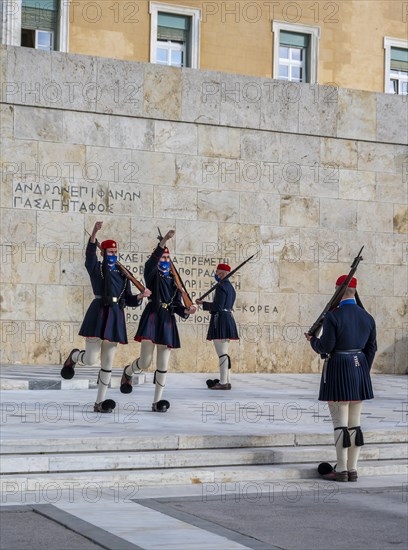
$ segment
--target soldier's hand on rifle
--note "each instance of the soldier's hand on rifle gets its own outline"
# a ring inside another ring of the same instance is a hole
[[[98,231],[102,228],[103,222],[101,221],[97,222],[96,222],[93,229],[90,241],[93,243],[95,242],[95,238]]]
[[[201,305],[203,304],[203,300],[197,299],[196,298],[195,302],[197,305]]]
[[[194,305],[191,305],[189,308],[185,309],[185,313],[188,314],[192,314],[196,313],[197,309]]]
[[[312,335],[308,334],[309,333],[304,333],[306,339],[310,342],[312,338]]]
[[[147,298],[151,296],[152,294],[152,292],[148,289],[146,288],[143,292],[139,294],[139,299]]]

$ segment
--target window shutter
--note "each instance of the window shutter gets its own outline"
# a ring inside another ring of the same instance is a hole
[[[190,18],[187,16],[158,12],[158,34],[157,36],[158,40],[169,40],[187,43],[190,26]]]
[[[390,64],[391,70],[403,71],[408,72],[408,51],[407,49],[391,47],[391,60]]]
[[[39,0],[22,0],[22,28],[39,29],[49,31],[56,31],[58,22],[58,0],[44,0],[40,2]]]
[[[296,33],[285,31],[280,31],[279,41],[281,46],[295,47],[302,48],[307,48],[309,41],[309,36],[305,34]]]

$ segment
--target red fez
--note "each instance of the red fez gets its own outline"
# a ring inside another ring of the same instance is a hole
[[[217,270],[221,270],[229,272],[231,271],[231,267],[227,264],[220,263],[217,267]]]
[[[117,244],[116,241],[112,240],[106,240],[101,243],[101,250],[104,250],[110,248],[117,248]]]
[[[348,276],[347,275],[343,275],[339,277],[336,282],[336,286],[340,286],[343,282],[345,282]],[[349,288],[356,288],[357,286],[357,279],[353,277],[352,277],[348,285]]]

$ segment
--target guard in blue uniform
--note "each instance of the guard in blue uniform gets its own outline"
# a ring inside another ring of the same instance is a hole
[[[168,240],[174,236],[175,231],[171,230],[163,238],[145,264],[144,275],[146,284],[152,291],[152,295],[143,313],[134,339],[141,343],[140,357],[135,360],[129,365],[125,366],[122,377],[120,391],[127,394],[132,392],[132,378],[134,374],[143,372],[150,367],[153,357],[154,348],[157,347],[157,363],[154,377],[155,391],[152,407],[153,412],[166,412],[170,405],[168,401],[162,399],[171,351],[173,349],[180,348],[180,343],[176,321],[175,313],[185,320],[196,311],[195,305],[187,308],[183,305],[180,293],[170,269],[170,254],[166,244]]]
[[[202,305],[205,311],[210,311],[211,315],[211,319],[207,336],[207,340],[213,341],[217,355],[219,359],[220,379],[211,380],[207,380],[207,387],[212,390],[231,390],[230,372],[231,366],[231,360],[228,351],[230,340],[239,340],[236,324],[232,313],[234,304],[236,297],[236,292],[229,279],[223,280],[231,270],[229,264],[219,264],[216,269],[215,280],[219,283],[215,290],[215,294],[213,302],[204,302],[198,299],[196,301],[197,305]]]
[[[322,477],[337,481],[357,481],[357,465],[360,449],[364,442],[360,424],[362,401],[374,398],[370,376],[370,371],[377,348],[376,339],[376,326],[373,317],[357,304],[355,298],[357,281],[353,276],[341,300],[338,308],[326,314],[323,323],[323,332],[320,338],[308,335],[306,336],[315,352],[326,356],[320,385],[319,400],[328,402],[334,428],[334,435],[337,457],[337,470]],[[338,287],[347,279],[347,275],[343,275],[335,282]]]
[[[86,350],[73,349],[66,360],[61,371],[61,376],[66,379],[71,379],[75,373],[74,367],[77,363],[81,365],[94,365],[100,361],[101,367],[98,379],[98,392],[93,411],[107,413],[112,411],[116,405],[115,400],[105,399],[107,388],[110,382],[115,351],[118,343],[124,344],[128,343],[125,324],[124,307],[137,307],[142,303],[143,297],[148,297],[152,294],[148,289],[136,296],[132,294],[129,280],[115,266],[117,259],[117,242],[112,240],[106,240],[101,243],[102,262],[97,260],[96,249],[96,234],[101,228],[104,222],[96,222],[86,250],[85,266],[88,272],[95,297],[91,303],[85,315],[79,334],[86,338]]]

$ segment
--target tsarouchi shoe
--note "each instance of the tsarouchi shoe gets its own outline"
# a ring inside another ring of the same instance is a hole
[[[75,352],[79,352],[80,350],[76,348],[72,350],[68,356],[63,365],[63,367],[60,373],[62,378],[67,379],[71,379],[74,377],[75,373],[74,366],[75,368],[76,362],[73,361],[72,357],[74,353]]]
[[[325,480],[341,482],[345,482],[349,481],[349,475],[348,471],[339,472],[333,471],[331,472],[322,476]]]
[[[94,404],[94,412],[103,413],[112,413],[112,412],[116,406],[116,402],[111,399],[107,399],[102,402]]]
[[[127,364],[124,368],[121,380],[120,388],[120,392],[124,394],[128,394],[132,392],[133,389],[132,376],[126,374],[126,369],[130,366],[128,365]]]
[[[348,481],[351,482],[357,482],[358,476],[357,474],[357,470],[349,470],[348,473]]]
[[[217,383],[208,389],[215,390],[230,390],[231,388],[231,384],[227,383],[225,384]]]

